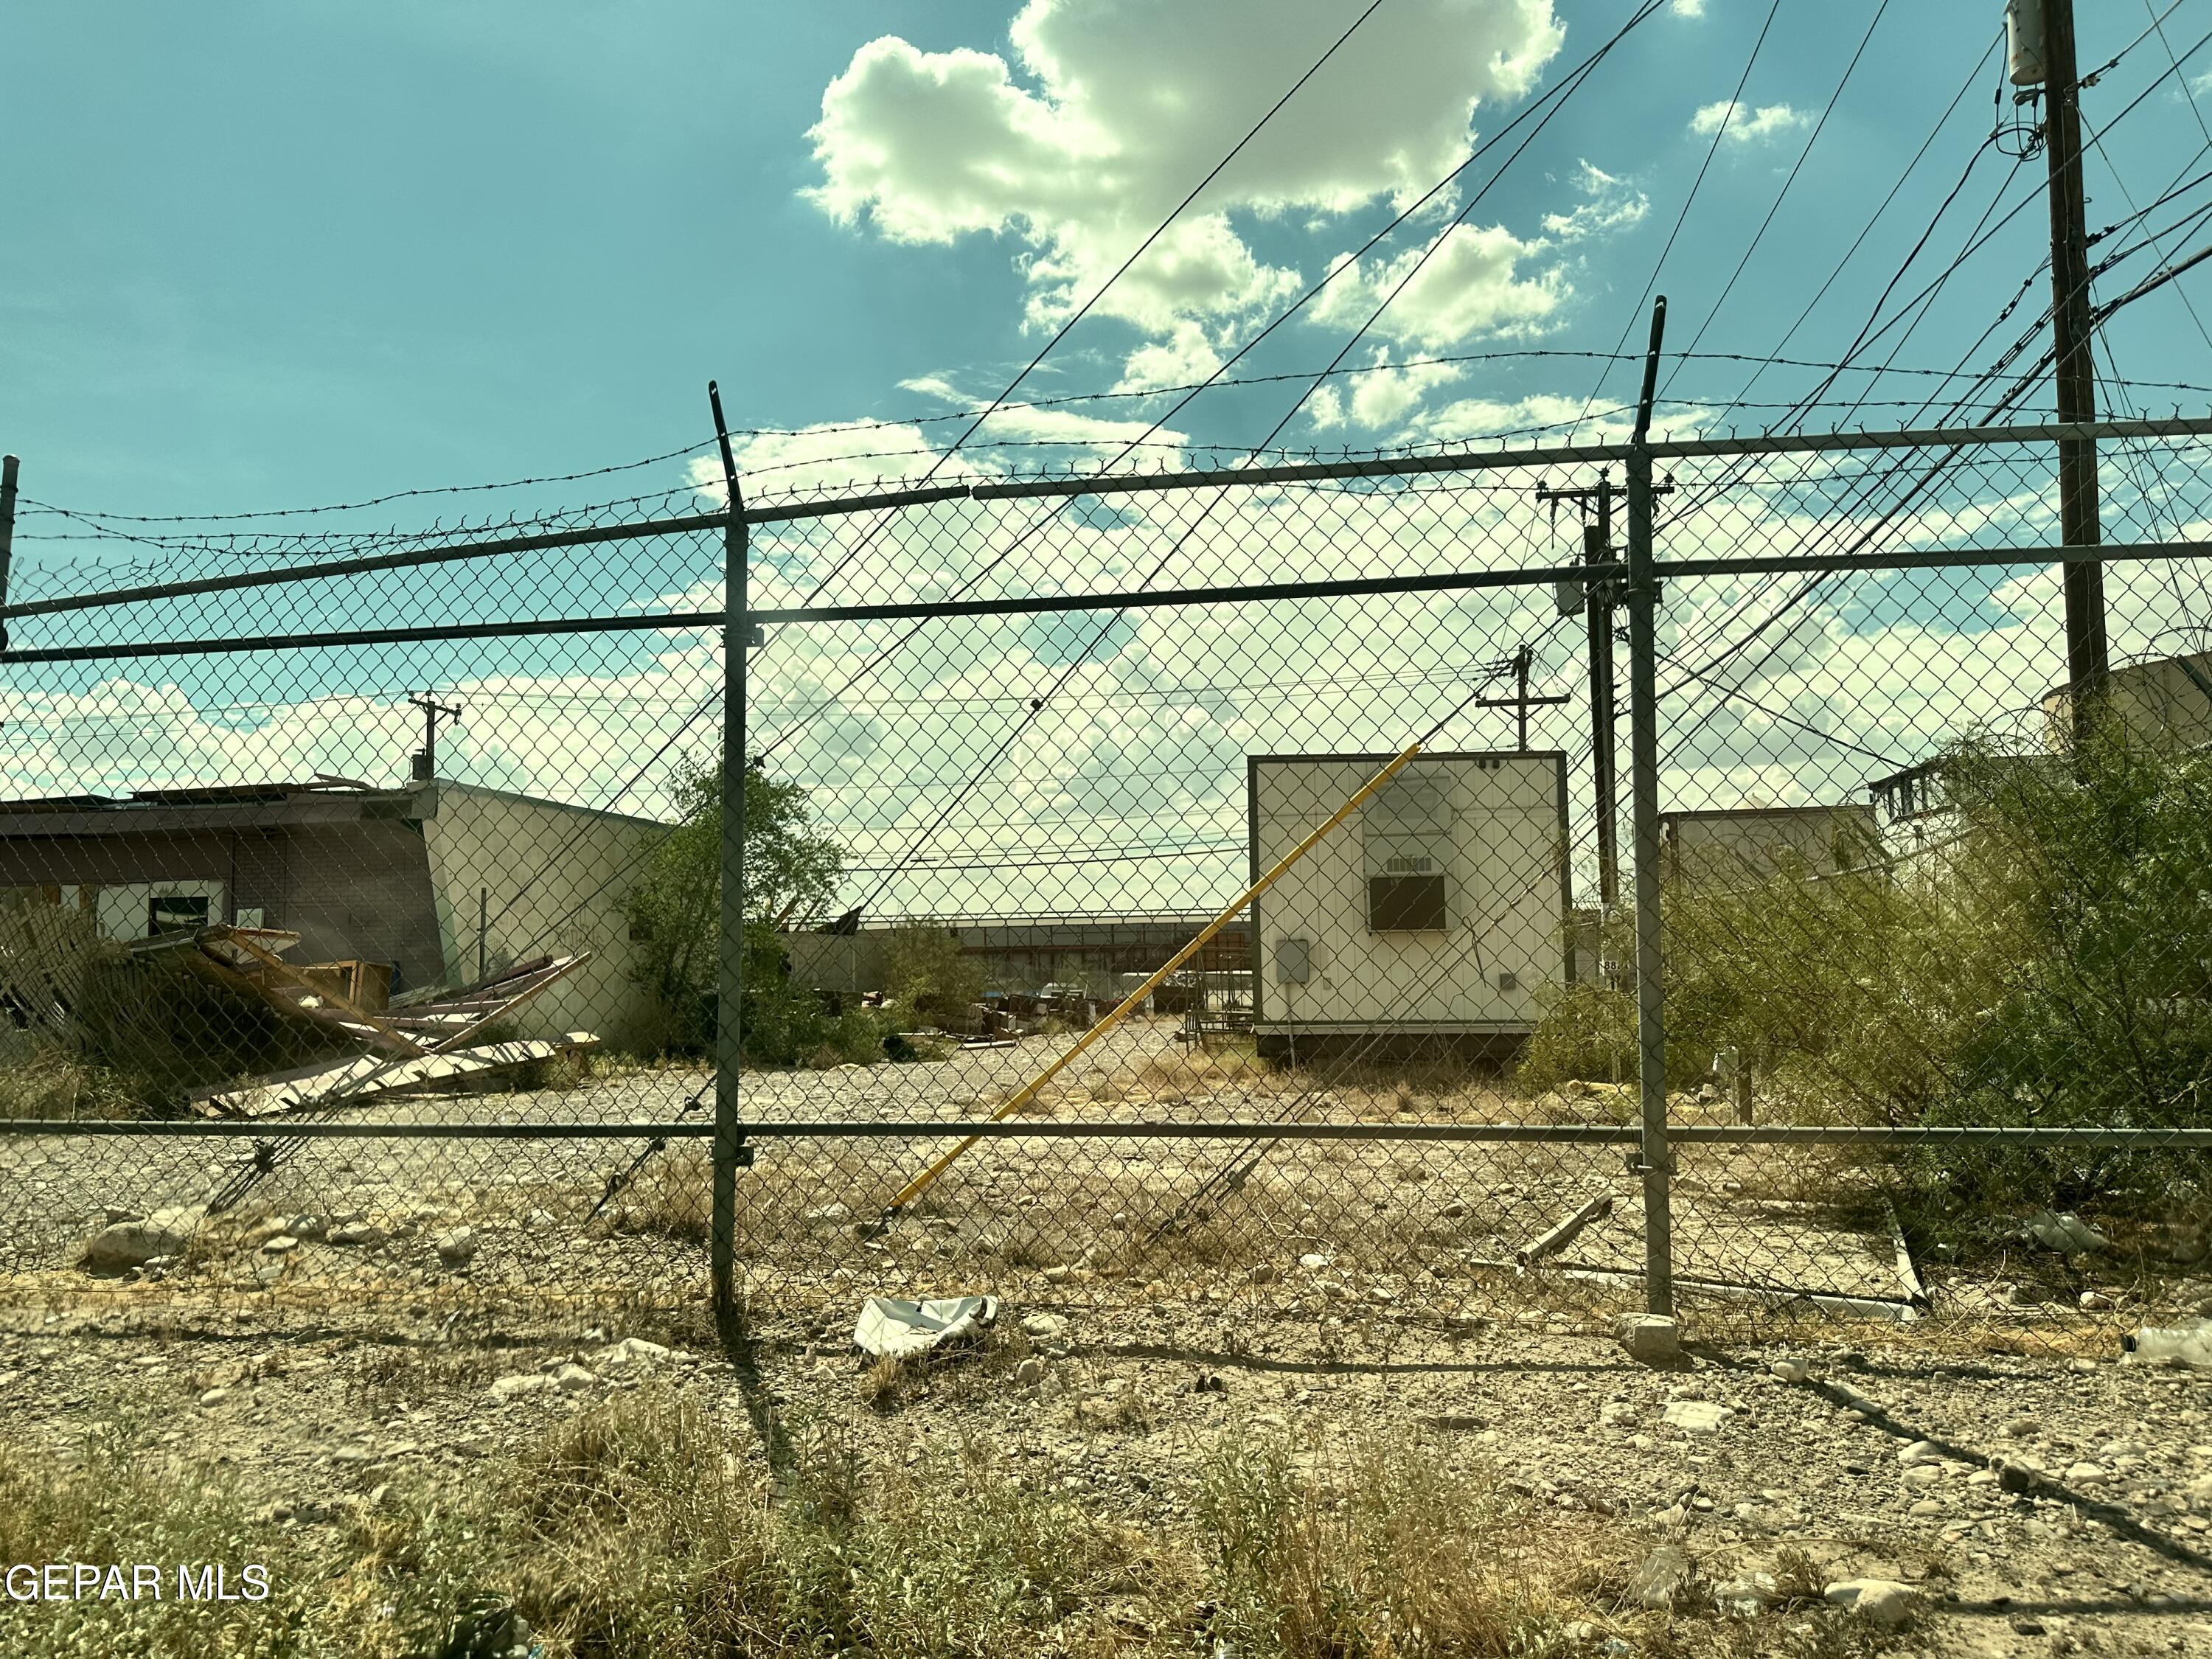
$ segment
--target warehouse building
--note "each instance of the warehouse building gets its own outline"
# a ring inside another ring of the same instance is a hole
[[[1688,886],[1729,888],[1755,884],[1778,875],[1824,876],[1864,866],[1879,854],[1882,842],[1874,805],[1851,803],[1784,807],[1754,807],[1662,813],[1660,817],[1662,867],[1666,880]]]

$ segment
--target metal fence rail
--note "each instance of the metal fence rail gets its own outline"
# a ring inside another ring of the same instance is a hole
[[[1090,477],[959,480],[750,499],[737,456],[696,495],[574,522],[299,558],[176,541],[149,581],[76,592],[17,553],[0,693],[20,775],[0,807],[1,1203],[15,1223],[0,1262],[21,1292],[510,1303],[538,1297],[828,1304],[866,1289],[1001,1289],[1035,1300],[1228,1296],[1335,1318],[1352,1307],[1456,1317],[1516,1302],[1828,1316],[1957,1316],[2033,1334],[2063,1319],[2144,1316],[2184,1293],[2206,1233],[2212,995],[2199,895],[2185,883],[2206,787],[2205,419],[1670,440],[1644,420],[1622,442]],[[2052,547],[2051,456],[2061,441],[2105,449],[2108,545]],[[2109,565],[2110,678],[2069,681],[2052,570]],[[1585,654],[1626,624],[1628,834],[1613,834],[1612,693]],[[1233,911],[1182,969],[1111,918]],[[1622,545],[1580,513],[1600,493],[1626,515]]]

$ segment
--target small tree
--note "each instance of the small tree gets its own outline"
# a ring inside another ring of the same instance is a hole
[[[723,805],[720,758],[688,757],[678,764],[671,785],[682,819],[656,847],[628,901],[629,918],[641,948],[638,977],[660,999],[668,1018],[670,1047],[703,1050],[714,1040],[720,963]],[[816,1029],[824,1023],[809,993],[791,988],[775,936],[776,924],[788,915],[810,914],[830,902],[843,870],[843,848],[813,823],[804,785],[773,778],[757,768],[748,774],[744,793],[744,1036],[748,1058],[785,1063],[832,1037]]]
[[[890,995],[917,1018],[946,1029],[957,1029],[964,1019],[967,1007],[982,996],[983,975],[974,959],[961,954],[956,935],[942,928],[915,926],[896,928],[890,937],[887,953],[887,987]]]

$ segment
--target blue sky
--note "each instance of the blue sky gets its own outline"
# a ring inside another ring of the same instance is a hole
[[[1008,5],[411,3],[22,8],[11,20],[0,266],[0,435],[25,459],[27,493],[65,504],[155,514],[309,505],[414,486],[571,471],[676,447],[702,431],[702,382],[719,375],[738,422],[792,426],[927,407],[899,382],[938,374],[965,392],[994,392],[1042,338],[1024,326],[1023,239],[1006,229],[902,246],[860,219],[841,225],[803,194],[824,179],[810,134],[830,84],[878,37],[1011,58]],[[1701,16],[1661,15],[1638,31],[1469,217],[1533,240],[1545,214],[1573,210],[1583,161],[1649,201],[1642,221],[1589,240],[1560,262],[1571,287],[1531,344],[1611,349],[1709,148],[1694,112],[1732,95],[1765,4],[1709,0]],[[1759,252],[1706,334],[1705,349],[1764,350],[1832,266],[1996,35],[1998,6],[1892,6]],[[1681,344],[1734,265],[1805,137],[1791,125],[1720,149],[1663,274]],[[1991,119],[1994,62],[1794,346],[1824,358],[1845,343]],[[1745,90],[1747,103],[1813,117],[1826,105],[1873,7],[1784,7]],[[2022,214],[1915,335],[1902,361],[1948,368],[2039,254],[2045,228],[2034,209]],[[2110,154],[2142,201],[2203,141],[2172,80],[2113,133]],[[2121,337],[2124,371],[2158,379],[2208,379],[2207,347],[2172,300],[2151,302]],[[1309,277],[1388,212],[1379,201],[1309,231],[1304,213],[1237,222],[1255,249]],[[1316,80],[1254,149],[1296,148],[1352,102],[1390,98],[1401,55]],[[1057,392],[1112,386],[1139,331],[1110,318],[1078,329],[1039,383]],[[1285,401],[1273,389],[1209,401],[1186,427],[1221,441],[1257,439]],[[1624,5],[1562,4],[1565,40],[1539,76],[1547,85],[1615,25]],[[1205,64],[1203,81],[1243,126],[1281,87],[1230,60]],[[2121,106],[2166,60],[2155,35],[2087,98],[2092,118]],[[2084,58],[2118,51],[2154,14],[2122,3],[2084,12]],[[1587,391],[1580,370],[1506,367],[1455,392]],[[1349,328],[1292,325],[1269,368],[1325,362]],[[2009,161],[1990,156],[1943,229],[1955,245]],[[1296,8],[1309,61],[1352,7]],[[2188,0],[2164,24],[2176,50],[2212,27],[2212,6]],[[1297,422],[1291,440],[1354,443],[1382,434]],[[2092,171],[2092,224],[2121,204],[2099,158]],[[1686,374],[1676,390],[1734,392],[1740,375]],[[1162,165],[1192,183],[1216,157],[1194,152]],[[1478,108],[1475,131],[1495,130],[1524,100]],[[1804,379],[1776,374],[1759,390],[1786,398]]]
[[[0,127],[0,446],[22,455],[27,499],[89,513],[186,515],[312,507],[406,490],[584,471],[702,443],[708,378],[722,386],[755,488],[859,486],[927,468],[953,426],[812,429],[940,413],[993,395],[1358,12],[1338,0],[1027,0],[1024,4],[739,7],[678,0],[237,3],[26,8],[11,17]],[[1480,143],[1519,130],[1227,374],[1317,370],[1360,333],[1350,366],[1480,356],[1340,380],[1222,388],[1175,415],[1143,458],[1164,465],[1267,438],[1303,450],[1425,445],[1610,416],[1636,374],[1575,356],[1642,342],[1648,286],[1670,295],[1673,352],[1768,354],[1836,360],[1875,316],[1905,315],[1860,361],[1917,370],[1988,367],[2048,302],[2041,162],[1988,143],[2001,84],[2000,5],[1676,1],[1636,29],[1516,155],[1545,99],[1632,9],[1573,0],[1389,0],[1051,355],[1019,395],[1146,394],[997,417],[952,474],[1098,464],[1171,405],[1148,388],[1204,376]],[[1218,841],[1239,812],[1243,753],[1397,742],[1407,713],[1389,698],[1285,699],[1283,687],[1418,684],[1449,706],[1472,661],[1540,639],[1539,680],[1578,691],[1577,653],[1540,595],[1282,615],[1272,634],[1146,618],[1069,669],[1069,626],[1014,625],[935,639],[854,681],[879,639],[784,636],[756,672],[764,727],[814,722],[783,754],[870,857],[894,859],[932,823],[963,846],[1004,836],[1127,845],[1170,816]],[[710,640],[601,635],[580,641],[153,661],[11,675],[9,769],[25,791],[404,766],[407,690],[437,683],[472,708],[444,754],[460,775],[635,810],[655,810],[657,745],[712,733],[685,723],[720,672]],[[1686,738],[1668,762],[1680,804],[1833,797],[2048,685],[2056,644],[2047,581],[1858,579],[1803,611],[1742,688],[1723,708],[1687,670],[1763,618],[1777,583],[1683,584],[1664,622]],[[2160,234],[2097,283],[2102,299],[2205,242],[2212,0],[2083,7],[2083,64],[2124,57],[2086,95],[2093,229],[2182,183],[2177,199],[2097,252]],[[617,562],[571,557],[270,595],[255,627],[441,620],[714,599],[712,537]],[[1000,525],[950,515],[898,547],[828,529],[760,539],[764,592],[941,592]],[[2212,379],[2210,264],[2115,318],[2104,342],[2130,406],[2204,408]],[[694,506],[700,475],[681,457],[602,478],[263,522],[273,532],[423,527],[660,490]],[[1146,580],[1149,541],[1182,534],[1174,505],[1078,509],[994,580],[1100,585]],[[1343,502],[1225,519],[1168,579],[1346,568]],[[207,568],[227,557],[84,537],[84,523],[27,509],[17,548],[17,593]],[[1362,571],[1531,557],[1553,532],[1529,503],[1492,510],[1470,495],[1400,538],[1358,544]],[[1670,362],[1662,428],[1760,428],[1822,382],[1818,368]],[[1971,470],[1895,535],[2048,539],[2047,467]],[[1840,378],[1797,424],[1894,424],[1943,383],[1904,373]],[[2121,588],[2115,641],[2136,652],[2197,638],[2190,576]],[[1681,535],[1820,537],[1818,485],[1777,485]],[[2200,532],[2194,491],[2107,467],[2113,533]],[[957,798],[994,787],[1000,712],[1065,684],[1077,711],[1023,732],[1023,794],[979,816]],[[886,790],[892,734],[926,706],[939,772]],[[159,635],[244,625],[212,605],[86,621]],[[1182,752],[1208,757],[1140,812],[1103,811]],[[1543,717],[1571,749],[1587,713],[1566,704]],[[58,622],[21,629],[18,643],[79,637]]]

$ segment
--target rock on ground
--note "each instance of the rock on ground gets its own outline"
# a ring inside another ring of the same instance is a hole
[[[199,1218],[198,1212],[185,1207],[160,1210],[144,1219],[120,1222],[105,1227],[87,1242],[85,1262],[95,1270],[113,1272],[140,1266],[155,1258],[182,1255],[194,1233]]]
[[[1916,1593],[1912,1587],[1896,1581],[1875,1578],[1855,1578],[1828,1584],[1824,1592],[1825,1598],[1830,1602],[1863,1617],[1880,1627],[1889,1628],[1902,1624],[1909,1613]]]

